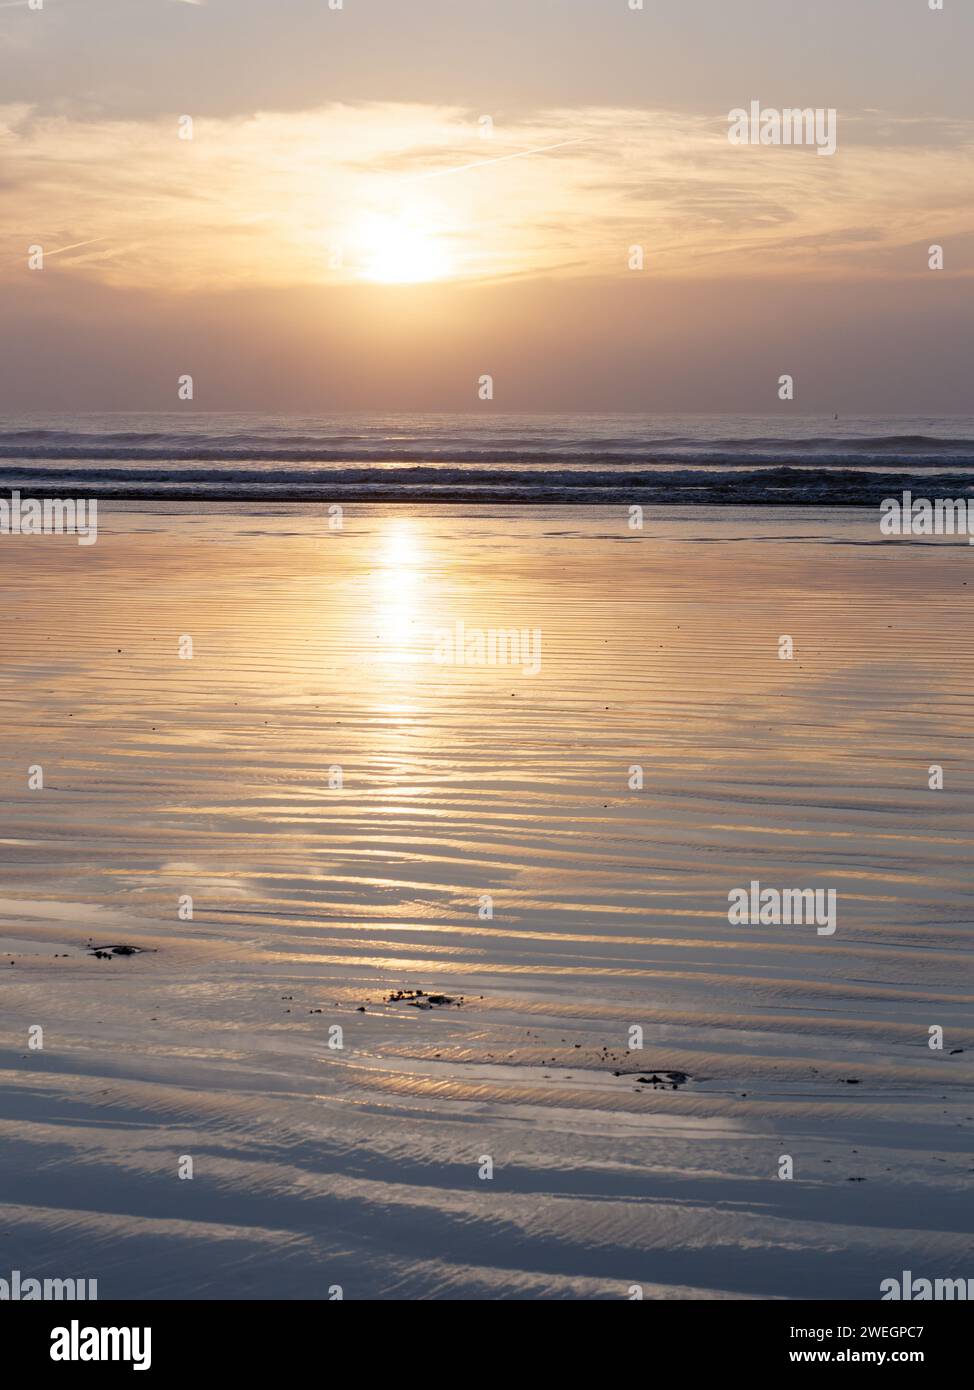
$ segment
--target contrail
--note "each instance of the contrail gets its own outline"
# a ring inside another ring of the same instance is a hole
[[[44,252],[45,260],[51,256],[75,249],[90,245],[107,239],[107,237],[99,237],[53,250]]]
[[[487,165],[525,157],[584,142],[594,137],[577,137],[572,139],[559,142],[543,147],[539,147],[477,161],[445,170],[438,170],[417,177],[420,179],[429,179],[451,175]]]
[[[0,9],[5,8],[27,7],[29,0],[0,0]],[[176,0],[177,3],[185,3],[200,6],[204,4],[206,0]]]

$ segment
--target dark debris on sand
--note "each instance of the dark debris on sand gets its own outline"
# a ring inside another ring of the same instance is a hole
[[[143,948],[122,944],[109,945],[98,947],[89,944],[87,948],[89,954],[98,959],[113,959],[117,957],[128,957],[143,953],[153,948]]]
[[[418,989],[412,990],[400,989],[392,991],[384,1001],[386,1003],[404,1003],[411,1007],[426,1010],[433,1008],[454,1005],[460,1008],[465,1001],[465,996],[461,996],[457,999],[446,995],[430,993]]]
[[[649,1075],[636,1075],[637,1082],[646,1085],[650,1085],[655,1089],[670,1089],[675,1090],[686,1083],[691,1079],[688,1074],[678,1071],[664,1071],[660,1074],[654,1071]],[[612,1074],[616,1076],[631,1076],[635,1074],[617,1071]]]

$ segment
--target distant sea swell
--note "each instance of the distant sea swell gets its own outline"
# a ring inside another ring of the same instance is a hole
[[[651,503],[872,505],[907,488],[926,496],[974,496],[974,420],[863,419],[847,422],[750,417],[640,417],[624,416],[516,417],[398,416],[289,418],[228,415],[61,418],[52,422],[0,420],[0,489],[138,499],[233,500],[372,500],[608,503],[629,500]]]

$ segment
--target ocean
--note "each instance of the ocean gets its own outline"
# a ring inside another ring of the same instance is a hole
[[[648,503],[787,505],[872,505],[907,488],[925,495],[961,497],[974,494],[974,417],[856,417],[632,415],[321,415],[305,417],[187,412],[6,418],[0,428],[0,487],[36,493],[139,499],[205,500]]]

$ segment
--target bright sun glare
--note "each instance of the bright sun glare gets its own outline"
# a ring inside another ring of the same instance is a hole
[[[451,262],[441,238],[433,230],[414,217],[373,217],[363,225],[358,239],[362,260],[362,275],[369,280],[386,283],[414,283],[441,279],[450,274]]]

